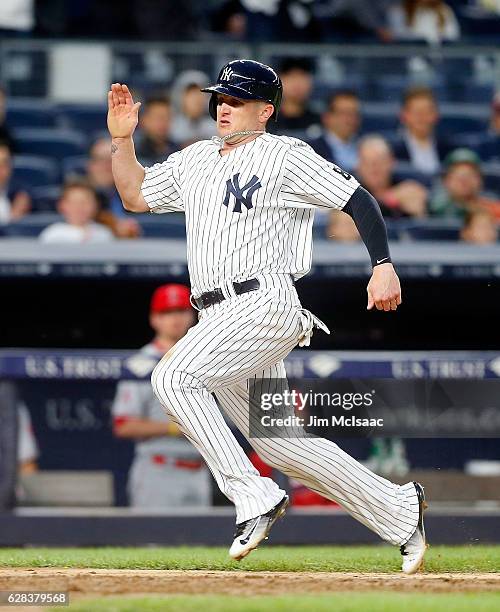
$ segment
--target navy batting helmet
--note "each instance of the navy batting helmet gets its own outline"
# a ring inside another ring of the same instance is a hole
[[[232,60],[221,69],[216,84],[201,90],[212,94],[209,104],[209,113],[215,121],[217,117],[217,93],[223,94],[246,100],[262,100],[274,105],[274,111],[271,117],[276,120],[281,103],[282,95],[282,84],[278,74],[270,67],[254,60]]]

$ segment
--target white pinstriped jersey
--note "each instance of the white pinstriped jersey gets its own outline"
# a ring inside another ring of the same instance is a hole
[[[146,169],[142,193],[152,213],[180,211],[186,214],[187,250],[192,292],[194,296],[221,286],[228,281],[242,281],[260,274],[291,274],[296,280],[310,271],[312,256],[312,227],[315,207],[342,209],[358,186],[356,179],[315,153],[311,147],[298,139],[266,133],[222,156],[216,139],[200,141],[168,157],[166,161]]]

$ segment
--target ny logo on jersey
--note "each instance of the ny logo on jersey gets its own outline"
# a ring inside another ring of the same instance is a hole
[[[233,212],[241,213],[242,209],[240,205],[244,204],[248,210],[253,207],[252,200],[253,195],[257,189],[262,186],[258,177],[254,175],[245,186],[240,187],[239,182],[239,172],[233,176],[233,179],[228,179],[226,183],[226,191],[223,203],[228,208],[231,194],[235,197],[236,203]]]
[[[229,81],[233,73],[233,72],[232,68],[228,67],[225,67],[220,77],[220,80],[223,81]]]

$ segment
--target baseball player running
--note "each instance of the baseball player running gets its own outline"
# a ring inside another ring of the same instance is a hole
[[[154,394],[149,381],[139,380],[125,380],[118,383],[112,408],[114,432],[117,437],[135,439],[135,452],[128,479],[129,502],[132,507],[151,508],[167,508],[190,506],[207,506],[211,504],[211,479],[204,462],[196,450],[182,434],[177,425],[168,419],[162,406]],[[128,368],[142,374],[150,373],[162,357],[182,337],[194,323],[193,310],[190,303],[190,291],[185,285],[169,284],[158,287],[153,294],[150,306],[150,324],[155,332],[155,338],[127,361]]]
[[[286,494],[272,479],[259,476],[225,422],[217,401],[266,463],[343,506],[345,510],[388,542],[401,547],[403,572],[411,574],[421,567],[426,548],[423,520],[424,494],[421,484],[409,482],[401,487],[371,472],[332,442],[317,437],[254,438],[249,435],[249,379],[254,378],[285,378],[284,359],[297,344],[308,346],[314,327],[328,328],[311,313],[302,308],[293,282],[310,271],[312,252],[312,225],[315,208],[340,209],[352,216],[371,257],[373,272],[368,285],[368,309],[396,310],[402,301],[399,281],[391,261],[385,226],[376,200],[348,173],[316,154],[307,144],[297,139],[266,133],[266,123],[277,118],[283,93],[280,79],[272,68],[251,60],[234,60],[222,68],[216,84],[203,90],[211,94],[208,111],[216,122],[218,136],[191,145],[149,168],[143,168],[136,159],[132,137],[138,121],[139,103],[134,103],[127,85],[113,84],[108,94],[108,127],[112,137],[112,166],[116,184],[126,210],[142,213],[185,212],[188,262],[192,297],[199,310],[199,321],[162,359],[152,373],[153,390],[171,418],[202,454],[223,493],[236,505],[236,532],[229,553],[234,559],[242,559],[265,539],[277,518],[283,515],[289,502]]]

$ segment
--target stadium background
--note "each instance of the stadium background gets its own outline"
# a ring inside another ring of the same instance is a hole
[[[500,86],[499,17],[482,2],[450,2],[462,30],[457,40],[431,41],[390,36],[385,21],[389,5],[381,2],[370,23],[360,17],[359,10],[370,11],[370,2],[356,2],[356,11],[337,15],[335,2],[262,2],[262,12],[244,2],[178,3],[166,2],[88,2],[39,2],[22,28],[6,22],[0,37],[0,79],[5,95],[4,135],[12,139],[12,173],[9,189],[26,192],[32,203],[30,213],[0,225],[2,435],[2,504],[11,509],[14,464],[8,433],[15,424],[9,417],[20,398],[28,405],[40,451],[38,462],[41,471],[104,471],[111,475],[112,494],[108,505],[126,506],[124,486],[132,445],[113,438],[109,408],[117,378],[135,376],[127,367],[127,357],[152,336],[147,324],[148,301],[154,288],[165,281],[187,282],[182,220],[175,215],[135,216],[134,236],[95,246],[43,244],[37,239],[42,229],[57,220],[57,201],[66,178],[87,173],[92,144],[105,134],[105,98],[110,82],[126,82],[140,100],[173,93],[179,74],[196,69],[212,80],[226,60],[247,56],[280,68],[289,61],[310,70],[313,87],[303,104],[316,119],[309,125],[288,132],[312,142],[322,133],[321,116],[332,93],[347,89],[359,95],[362,120],[358,135],[378,133],[394,144],[400,135],[400,110],[403,93],[413,85],[432,89],[441,112],[437,130],[454,148],[468,147],[480,156],[485,189],[493,200],[500,200],[500,136],[490,126],[498,105],[494,96]],[[315,226],[315,254],[311,274],[297,284],[300,297],[334,331],[331,337],[315,334],[313,349],[296,351],[289,363],[296,376],[347,376],[493,378],[500,376],[498,325],[500,250],[499,244],[475,245],[461,240],[462,217],[443,218],[427,212],[421,217],[387,218],[392,251],[403,286],[404,304],[394,315],[366,311],[365,290],[370,265],[363,244],[328,239],[328,217],[319,213]],[[424,470],[439,512],[430,516],[444,541],[465,541],[474,535],[494,539],[489,521],[498,520],[498,462],[500,458],[498,439],[420,440],[406,441],[407,458],[412,470]],[[84,522],[90,508],[83,509],[77,531],[69,513],[44,507],[20,507],[5,515],[0,544],[95,543],[95,523]],[[223,523],[208,522],[206,531],[165,531],[138,516],[112,533],[102,529],[99,543],[128,543],[134,538],[165,543],[194,540],[222,544]],[[345,525],[352,541],[371,541],[370,535],[340,515],[332,532],[330,518],[317,521],[317,532],[301,528],[299,513],[280,537],[286,542],[309,541],[344,541]],[[416,180],[432,192],[441,185],[442,170],[425,176],[405,160],[397,160],[393,180]],[[101,200],[114,229],[131,215],[112,207],[113,193],[104,193]],[[371,450],[365,441],[349,441],[343,446],[365,459]],[[470,460],[483,460],[483,478],[474,477]],[[57,518],[44,532],[38,529],[41,512],[46,520]],[[207,512],[213,522],[227,515]],[[465,512],[470,522],[467,529],[460,527]]]

